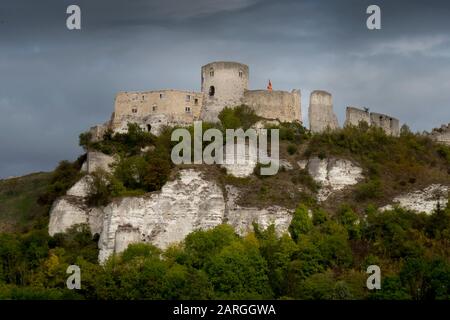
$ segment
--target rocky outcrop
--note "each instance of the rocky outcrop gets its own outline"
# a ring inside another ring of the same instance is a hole
[[[214,183],[204,180],[199,172],[192,170],[182,170],[179,178],[166,184],[161,191],[144,197],[124,198],[110,204],[104,208],[103,229],[99,240],[100,256],[100,261],[106,260],[115,250],[117,233],[121,226],[129,225],[139,231],[139,241],[151,243],[161,248],[166,248],[169,244],[182,241],[186,235],[197,229],[205,230],[223,223],[225,211],[225,202],[221,189]],[[125,248],[125,244],[121,244],[119,248]]]
[[[67,196],[82,197],[86,197],[89,195],[90,183],[92,181],[92,177],[88,175],[87,175],[82,178],[73,186],[68,190],[66,194]]]
[[[102,230],[103,216],[103,212],[98,208],[89,208],[86,204],[84,198],[73,196],[67,196],[67,195],[56,200],[52,207],[50,212],[49,229],[49,234],[52,236],[56,234],[65,232],[72,227],[79,224],[85,224],[89,225],[92,234],[100,234]]]
[[[196,230],[205,230],[226,222],[233,226],[238,234],[242,235],[253,229],[252,224],[256,221],[263,229],[274,223],[278,235],[287,231],[292,218],[292,212],[284,208],[275,206],[266,208],[250,208],[238,206],[236,202],[240,190],[226,185],[225,192],[215,182],[204,179],[201,172],[191,169],[180,171],[178,178],[165,184],[161,191],[138,197],[126,197],[114,201],[105,207],[99,208],[89,208],[82,196],[86,195],[84,185],[89,178],[85,178],[69,190],[72,195],[63,197],[56,201],[51,211],[49,230],[50,235],[64,231],[77,224],[88,224],[92,232],[100,234],[99,245],[99,262],[104,262],[111,254],[123,251],[130,243],[141,242],[151,243],[162,249],[167,248],[170,244],[182,241],[188,234]]]
[[[233,163],[227,163],[226,160],[224,164],[220,165],[227,170],[227,174],[240,178],[244,178],[249,176],[253,173],[258,161],[258,151],[256,147],[250,144],[240,143],[236,143],[234,151],[234,159]],[[224,158],[226,158],[226,149],[224,146]],[[243,152],[239,152],[240,148],[245,148]]]
[[[297,164],[301,167],[304,166],[315,181],[320,184],[321,187],[317,197],[319,201],[324,201],[334,192],[342,190],[348,186],[356,185],[363,177],[362,174],[362,168],[361,168],[349,160],[333,158],[327,159],[320,159],[316,157],[308,160],[306,166],[304,161]]]
[[[424,212],[430,214],[435,211],[438,206],[445,207],[448,202],[449,191],[449,187],[443,185],[437,184],[433,184],[424,189],[401,195],[393,199],[394,205],[387,205],[379,209],[382,211],[392,210],[394,206],[398,206],[407,210],[419,212]]]
[[[278,235],[280,235],[287,232],[292,219],[292,211],[278,206],[273,206],[261,209],[253,207],[243,207],[236,204],[239,196],[239,190],[232,186],[226,186],[227,201],[226,204],[226,220],[228,224],[232,225],[239,235],[243,235],[253,230],[253,222],[257,223],[262,229],[264,229],[273,224]]]

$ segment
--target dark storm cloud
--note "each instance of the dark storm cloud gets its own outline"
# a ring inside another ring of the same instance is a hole
[[[250,65],[252,89],[264,87],[270,77],[276,89],[302,88],[302,110],[305,121],[310,90],[323,89],[333,92],[336,111],[342,124],[346,105],[359,105],[396,116],[416,130],[428,130],[450,120],[450,3],[443,1],[375,1],[353,0],[329,1],[307,0],[303,1],[257,0],[167,0],[155,1],[81,0],[77,1],[43,0],[39,1],[3,0],[0,9],[0,177],[50,169],[61,159],[73,159],[83,151],[76,147],[78,134],[92,125],[106,121],[112,112],[114,96],[117,91],[168,88],[199,90],[199,70],[201,65],[213,60],[238,60]],[[82,7],[82,31],[68,31],[65,27],[66,7],[75,3]],[[383,30],[369,32],[365,26],[367,5],[375,3],[381,6]]]

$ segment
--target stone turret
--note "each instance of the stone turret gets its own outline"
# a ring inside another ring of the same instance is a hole
[[[249,68],[247,65],[235,62],[227,62],[222,61],[218,62],[213,62],[203,66],[201,69],[201,90],[205,97],[201,117],[205,121],[210,121],[214,122],[219,121],[217,117],[221,110],[226,107],[233,107],[241,104],[244,96],[244,92],[248,89],[249,75]]]
[[[309,116],[310,130],[314,133],[319,133],[324,131],[327,129],[334,130],[340,127],[339,126],[338,121],[333,109],[332,95],[325,91],[316,91],[318,90],[312,92],[310,97]]]

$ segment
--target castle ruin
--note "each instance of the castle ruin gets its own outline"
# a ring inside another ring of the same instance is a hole
[[[164,126],[188,126],[198,120],[212,122],[217,122],[219,113],[226,107],[234,107],[240,105],[246,105],[255,111],[258,116],[267,120],[282,122],[302,122],[301,103],[301,90],[284,91],[268,89],[264,90],[249,90],[249,67],[243,63],[219,61],[210,63],[201,67],[201,92],[168,89],[139,92],[120,92],[115,96],[114,109],[110,121],[93,127],[89,130],[93,141],[101,140],[105,132],[110,129],[115,133],[123,133],[127,131],[128,123],[136,123],[143,129],[157,135]],[[338,120],[333,110],[332,94],[322,90],[316,90],[311,93],[308,117],[311,132],[318,133],[339,128]],[[357,125],[362,121],[381,128],[387,133],[395,136],[399,135],[399,121],[391,116],[373,113],[353,107],[347,108],[345,125]]]
[[[333,130],[338,129],[339,127],[338,121],[333,109],[332,95],[325,91],[317,90],[312,92],[310,96],[309,117],[310,130],[314,133],[319,133],[324,131],[328,129]]]
[[[346,112],[346,120],[344,126],[350,126],[348,125],[358,126],[362,122],[364,122],[371,126],[378,127],[382,129],[389,135],[396,136],[400,136],[400,129],[399,120],[390,116],[382,114],[376,113],[369,113],[369,110],[367,108],[361,109],[354,107],[347,107]]]
[[[258,116],[265,119],[283,122],[301,122],[301,105],[300,90],[284,91],[260,90],[248,90],[249,76],[249,66],[240,63],[222,61],[209,63],[201,68],[201,92],[197,92],[177,90],[162,90],[139,92],[119,92],[115,98],[114,111],[110,121],[103,125],[92,127],[90,131],[93,141],[101,139],[105,131],[109,128],[116,132],[127,132],[127,123],[136,123],[143,129],[158,135],[162,126],[185,126],[190,125],[197,120],[212,122],[217,122],[219,113],[226,107],[233,107],[244,104],[253,109]]]
[[[432,139],[440,143],[442,143],[450,146],[450,123],[446,125],[443,125],[439,128],[434,128],[430,135]]]

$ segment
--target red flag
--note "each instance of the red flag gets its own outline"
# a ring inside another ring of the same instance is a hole
[[[267,90],[272,91],[272,84],[270,80],[269,79],[268,87],[267,85]]]

